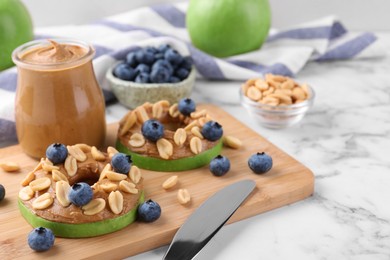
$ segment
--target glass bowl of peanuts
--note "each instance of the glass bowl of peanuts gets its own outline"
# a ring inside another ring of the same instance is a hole
[[[297,123],[302,119],[313,104],[315,93],[313,89],[308,84],[301,84],[289,77],[278,75],[266,74],[264,78],[255,78],[247,80],[240,88],[240,98],[242,106],[245,107],[251,116],[258,120],[261,125],[268,128],[285,128]]]

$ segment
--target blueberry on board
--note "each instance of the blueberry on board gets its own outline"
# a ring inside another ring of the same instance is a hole
[[[173,70],[174,71],[172,66],[168,61],[164,60],[157,60],[152,66],[152,71],[160,68],[164,68],[168,71],[170,76],[173,74]]]
[[[192,99],[188,98],[184,98],[180,100],[178,104],[178,108],[181,114],[182,114],[186,116],[190,116],[190,114],[196,110],[196,105],[194,101]]]
[[[249,167],[254,173],[259,174],[263,174],[267,172],[272,168],[273,162],[272,157],[267,154],[263,152],[259,153],[257,153],[251,156],[248,161],[248,165]]]
[[[42,227],[37,227],[29,233],[28,238],[28,244],[32,250],[39,251],[39,252],[48,250],[54,245],[55,237],[53,233],[50,229]]]
[[[170,82],[168,83],[177,83],[181,81],[178,77],[172,76],[171,76],[168,81]]]
[[[49,145],[46,151],[46,156],[54,165],[62,163],[66,160],[68,153],[68,151],[65,145],[58,143],[54,143],[54,144]]]
[[[179,65],[180,68],[183,68],[189,71],[192,69],[193,61],[191,57],[189,56],[185,57],[184,57],[182,62]]]
[[[163,60],[164,58],[164,53],[158,52],[154,54],[155,61],[159,60]]]
[[[135,69],[136,72],[138,76],[139,73],[149,73],[150,71],[150,66],[149,66],[145,64],[139,64]]]
[[[166,68],[162,67],[157,67],[159,68],[152,69],[152,71],[150,75],[150,81],[153,83],[164,83],[168,82],[170,75],[169,71]]]
[[[160,205],[156,202],[150,199],[146,201],[139,205],[137,213],[138,213],[138,218],[143,221],[146,222],[152,222],[157,220],[161,215],[161,209]]]
[[[141,72],[143,73],[138,74],[136,78],[135,77],[135,82],[138,83],[150,83],[150,77],[148,73],[147,73]]]
[[[115,76],[123,80],[130,81],[131,81],[135,78],[136,74],[135,70],[129,65],[125,63],[120,63],[115,67],[113,72]]]
[[[211,161],[209,165],[209,169],[212,173],[214,175],[219,177],[225,175],[230,169],[230,161],[227,157],[219,155],[218,155]]]
[[[123,153],[117,153],[112,157],[111,161],[111,165],[113,168],[115,172],[123,174],[128,174],[129,171],[132,163],[131,157],[130,156]]]
[[[131,52],[129,52],[126,57],[126,63],[133,68],[135,68],[138,64],[137,59],[136,61],[135,53],[137,52],[133,51]]]
[[[155,142],[164,136],[164,127],[159,121],[152,119],[149,120],[145,121],[142,126],[141,131],[144,137],[149,140]]]
[[[187,78],[190,72],[189,71],[189,70],[183,68],[179,68],[175,71],[175,75],[180,79],[183,80]]]
[[[150,65],[154,63],[154,54],[146,51],[142,49],[138,51],[135,54],[137,62],[140,63],[148,65]]]
[[[149,53],[156,54],[158,51],[158,49],[154,47],[146,47],[143,49],[147,52],[151,52]]]
[[[183,60],[183,58],[176,50],[172,49],[169,49],[165,52],[164,57],[165,59],[171,63],[173,67],[177,67]]]
[[[223,130],[221,125],[217,122],[213,121],[209,121],[205,123],[201,131],[201,132],[204,137],[205,138],[210,141],[215,141],[221,138],[223,134]]]
[[[3,185],[1,183],[0,186],[0,202],[4,199],[5,195],[5,189]]]
[[[84,182],[80,182],[74,184],[69,191],[68,198],[71,203],[77,206],[83,206],[87,204],[91,201],[93,197],[93,193],[92,189],[89,184],[88,184]]]

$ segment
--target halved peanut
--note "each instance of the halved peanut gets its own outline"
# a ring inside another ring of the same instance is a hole
[[[12,172],[19,171],[20,169],[20,167],[18,163],[14,162],[7,162],[5,163],[0,163],[0,167],[5,171],[8,172]]]
[[[25,186],[27,187],[23,187],[19,192],[19,194],[18,194],[20,199],[25,201],[29,200],[34,196],[35,192],[32,190],[30,186]]]
[[[212,120],[211,118],[207,117],[202,117],[198,119],[198,123],[200,127],[203,127],[206,122],[207,124],[207,122]]]
[[[114,181],[118,181],[123,180],[127,178],[127,175],[119,173],[113,172],[115,171],[108,170],[107,172],[106,170],[106,175],[109,180]]]
[[[304,100],[306,96],[306,95],[302,88],[298,87],[294,87],[292,90],[292,95],[290,96],[292,96],[294,100]]]
[[[105,155],[94,146],[91,149],[91,154],[93,158],[97,161],[105,161],[106,159]]]
[[[257,101],[261,99],[262,97],[262,93],[258,88],[254,87],[249,87],[248,91],[247,92],[247,97],[254,101]]]
[[[35,179],[35,171],[31,171],[31,173],[30,171],[22,181],[21,184],[22,186],[26,186],[30,184],[29,183]]]
[[[77,146],[67,146],[68,152],[71,156],[73,156],[76,160],[80,162],[84,162],[87,158],[87,155]]]
[[[54,166],[52,162],[47,158],[45,159],[41,159],[42,167],[43,170],[48,172],[52,172],[54,170],[59,170],[59,167],[58,166]]]
[[[289,79],[287,80],[280,85],[280,88],[283,89],[293,89],[295,84],[293,80]]]
[[[142,176],[141,173],[140,169],[137,166],[133,165],[132,165],[130,169],[129,176],[133,183],[138,184]]]
[[[123,208],[123,195],[118,191],[113,191],[109,194],[108,199],[109,204],[111,211],[115,214],[119,214],[122,212]]]
[[[158,119],[162,116],[164,108],[163,107],[161,103],[154,103],[152,107],[152,117],[156,119]]]
[[[190,149],[194,154],[198,154],[202,152],[202,142],[200,138],[198,137],[193,137],[190,141]]]
[[[264,97],[268,95],[273,93],[275,90],[275,88],[273,87],[269,87],[266,91],[262,92],[262,93]]]
[[[193,121],[186,126],[185,125],[184,130],[189,131],[195,126],[197,126],[198,122],[199,121],[195,120]]]
[[[310,96],[309,86],[306,84],[302,84],[301,87],[305,94],[306,98],[309,98]]]
[[[105,178],[107,174],[107,172],[112,170],[112,167],[110,163],[106,164],[105,166],[102,170],[99,177],[99,181]]]
[[[114,183],[108,182],[106,183],[104,183],[100,184],[100,188],[104,190],[104,191],[108,193],[114,191],[118,189],[118,185]]]
[[[107,152],[108,154],[110,159],[117,153],[119,153],[114,147],[110,146],[107,148]]]
[[[126,120],[122,126],[119,134],[122,136],[126,134],[130,128],[131,129],[133,127],[137,120],[137,114],[136,116],[135,112],[131,111],[130,115],[127,116]]]
[[[161,138],[156,142],[157,147],[160,157],[164,159],[168,159],[172,156],[173,152],[173,146],[167,139]]]
[[[119,186],[120,190],[122,190],[124,192],[132,194],[138,194],[138,190],[135,185],[135,184],[129,182],[125,180],[121,180],[123,181],[120,181]]]
[[[51,180],[47,177],[43,177],[41,178],[40,178],[30,182],[29,185],[33,191],[39,191],[44,190],[49,188],[51,184]]]
[[[71,177],[75,175],[77,171],[77,162],[75,158],[73,156],[69,155],[66,159],[64,163],[64,167],[67,172],[70,177],[71,175]]]
[[[242,144],[241,140],[235,137],[231,136],[224,136],[223,139],[223,144],[231,148],[235,149],[239,149],[242,145]]]
[[[159,104],[164,108],[169,108],[170,106],[170,102],[166,100],[161,100],[157,102],[155,102]]]
[[[176,145],[179,146],[183,145],[185,143],[187,136],[186,131],[182,128],[178,128],[175,132],[174,137],[173,135],[173,139]]]
[[[105,210],[104,209],[106,205],[106,201],[102,198],[98,198],[91,200],[89,203],[83,206],[82,205],[83,214],[86,215],[93,215],[97,214],[103,210]]]
[[[261,103],[273,106],[277,106],[279,103],[280,102],[278,98],[276,98],[267,96],[265,97],[261,100],[258,102],[262,102]]]
[[[137,117],[138,122],[140,122],[142,124],[148,120],[149,120],[149,117],[144,107],[143,106],[139,106],[135,111],[135,113]]]
[[[71,204],[68,198],[69,191],[71,187],[70,186],[68,182],[60,180],[56,182],[56,197],[61,206],[66,207]]]
[[[190,203],[191,197],[187,189],[179,189],[177,194],[177,198],[179,202],[179,203],[183,205],[188,203],[189,201]]]
[[[53,197],[48,193],[44,193],[38,197],[33,201],[32,206],[35,209],[45,209],[52,205],[54,201]]]
[[[135,147],[142,147],[145,143],[145,139],[143,135],[139,133],[134,133],[130,138],[130,140],[128,142],[130,146]]]
[[[292,104],[292,100],[291,97],[284,94],[277,94],[276,93],[268,95],[268,97],[277,98],[279,99],[281,103],[290,104]]]
[[[173,118],[175,118],[179,116],[180,115],[180,111],[178,109],[178,104],[176,103],[174,104],[170,107],[168,113],[169,111],[169,115]]]
[[[191,133],[195,136],[201,138],[199,139],[204,139],[203,135],[202,135],[201,131],[198,126],[195,126],[191,129]]]
[[[52,177],[54,181],[62,181],[69,182],[67,178],[61,171],[57,170],[53,170],[52,173]]]
[[[162,187],[165,189],[169,189],[173,187],[177,184],[178,180],[178,176],[176,175],[174,175],[170,177],[163,182]]]
[[[203,110],[192,112],[190,115],[190,117],[194,119],[197,119],[206,115],[207,114],[207,110],[205,109],[201,109]]]
[[[76,146],[82,150],[82,151],[86,153],[91,151],[91,146],[88,145],[83,143],[78,144],[74,145]]]
[[[268,89],[269,87],[268,83],[262,79],[257,79],[255,82],[255,88],[256,86],[259,90],[264,91]]]

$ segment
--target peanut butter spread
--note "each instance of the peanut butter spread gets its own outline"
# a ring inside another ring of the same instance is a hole
[[[59,165],[59,171],[65,175],[68,179],[70,186],[78,182],[85,182],[91,185],[94,192],[93,199],[101,198],[106,201],[106,205],[104,209],[98,213],[93,215],[87,215],[83,213],[83,209],[70,203],[68,207],[63,207],[58,201],[56,197],[56,183],[52,178],[52,173],[41,169],[35,172],[35,180],[41,178],[47,177],[51,179],[51,184],[49,188],[44,190],[35,192],[34,196],[29,200],[21,200],[28,208],[38,216],[50,221],[74,224],[95,222],[118,217],[124,215],[137,206],[143,188],[142,183],[142,177],[135,187],[138,191],[138,194],[133,194],[120,191],[119,184],[120,181],[115,181],[104,178],[99,181],[100,174],[105,166],[111,162],[109,158],[105,153],[106,160],[97,162],[92,156],[90,152],[86,152],[87,158],[84,162],[77,162],[77,173],[71,177],[67,174],[67,171],[63,164]],[[119,190],[123,196],[123,210],[118,214],[114,214],[110,208],[108,197],[111,191],[104,191],[100,185],[109,184],[117,184],[119,186],[114,190]],[[54,200],[54,202],[48,207],[44,209],[34,209],[33,204],[36,199],[44,193],[49,193]],[[124,180],[131,182],[130,178],[128,177]]]
[[[137,109],[144,109],[147,115],[151,119],[156,119],[164,125],[164,133],[163,138],[169,141],[173,147],[173,152],[169,159],[170,160],[191,157],[197,155],[192,151],[190,143],[191,139],[198,136],[194,134],[188,126],[195,126],[201,128],[204,122],[212,119],[206,115],[195,118],[189,116],[187,117],[180,115],[172,117],[168,106],[163,107],[161,114],[159,114],[158,118],[153,117],[153,105],[149,103],[145,103],[145,104],[128,113],[120,122],[118,132],[118,140],[130,150],[136,153],[150,157],[159,158],[161,159],[156,143],[145,138],[145,144],[139,147],[130,146],[129,142],[132,135],[137,133],[142,135],[142,119],[140,119]],[[180,145],[175,143],[174,138],[175,132],[180,128],[184,128],[186,131],[186,139],[184,143]],[[120,134],[125,124],[132,112],[138,115],[136,123],[127,131],[123,134]],[[201,153],[216,146],[219,141],[210,141],[202,137],[200,138],[201,144]],[[203,123],[201,119],[205,119]]]
[[[48,40],[51,44],[45,47],[34,48],[24,53],[21,59],[30,63],[37,64],[56,64],[64,62],[71,62],[76,60],[86,55],[88,51],[88,49],[82,47],[77,45],[63,44],[58,43],[52,40]]]

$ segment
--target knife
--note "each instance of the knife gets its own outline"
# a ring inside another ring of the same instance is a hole
[[[232,184],[220,190],[208,199],[197,209],[190,216],[186,221],[179,229],[175,235],[166,253],[163,258],[165,260],[184,260],[191,259],[197,255],[210,240],[222,227],[254,189],[256,187],[256,183],[252,180],[244,180]]]

